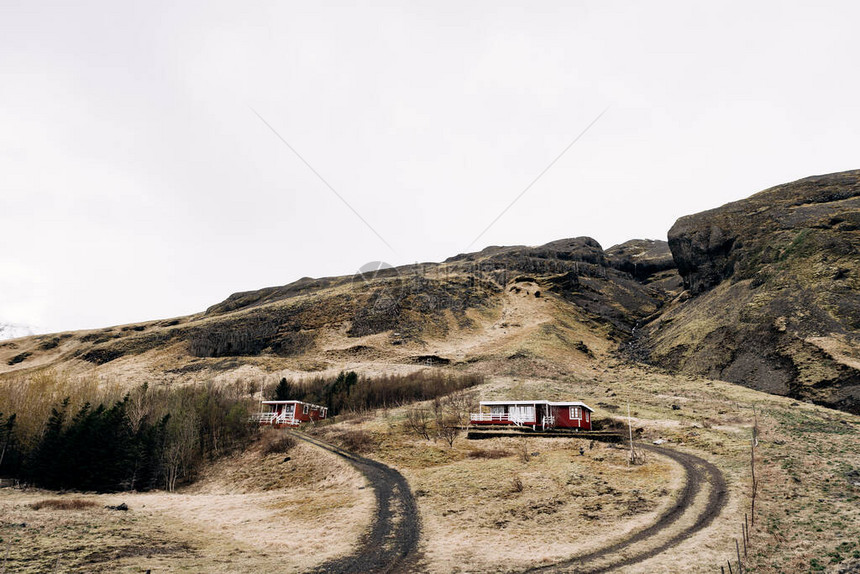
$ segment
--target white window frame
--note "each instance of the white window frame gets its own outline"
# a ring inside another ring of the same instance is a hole
[[[569,418],[572,420],[578,420],[582,418],[582,411],[581,407],[577,406],[569,406]]]
[[[310,405],[306,404],[304,404],[303,407],[303,414],[305,415],[309,414]]]

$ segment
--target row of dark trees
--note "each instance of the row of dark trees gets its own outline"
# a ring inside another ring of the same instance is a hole
[[[16,429],[16,415],[0,416],[0,475],[14,477],[27,483],[46,488],[96,491],[145,490],[162,486],[172,491],[180,482],[192,479],[201,464],[249,444],[256,437],[257,429],[247,421],[252,404],[248,399],[226,389],[210,386],[192,386],[175,389],[152,390],[144,385],[112,404],[85,404],[71,413],[68,398],[54,407],[38,436],[26,437]]]
[[[454,374],[425,370],[404,375],[360,376],[353,372],[342,372],[334,379],[320,377],[300,382],[291,381],[283,377],[269,395],[275,400],[299,400],[328,407],[330,416],[346,411],[362,411],[377,408],[394,407],[418,401],[430,400],[481,384],[485,381],[481,375],[461,374]]]

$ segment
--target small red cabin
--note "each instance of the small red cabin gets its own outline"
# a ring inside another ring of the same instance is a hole
[[[561,401],[555,402],[543,400],[533,400],[529,401],[480,401],[480,413],[471,413],[470,420],[471,424],[480,425],[512,425],[537,429],[558,428],[591,430],[591,414],[593,410],[584,403],[577,401]]]
[[[293,427],[299,426],[301,423],[324,419],[327,415],[327,407],[312,404],[296,400],[271,400],[262,402],[263,411],[251,417],[261,424],[274,426],[278,428],[286,426]]]

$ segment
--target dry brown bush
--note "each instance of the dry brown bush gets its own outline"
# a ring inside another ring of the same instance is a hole
[[[528,463],[531,459],[531,455],[528,448],[528,444],[526,440],[522,440],[518,446],[517,451],[518,456],[521,462]]]
[[[424,408],[411,407],[406,413],[406,418],[404,422],[405,428],[426,440],[430,440],[429,429],[431,419],[429,411]]]
[[[279,431],[275,429],[268,429],[261,435],[262,455],[277,454],[283,454],[288,452],[296,446],[296,439],[290,435],[283,431]]]
[[[524,488],[524,485],[519,475],[513,475],[511,482],[511,492],[518,493],[523,492]]]
[[[32,503],[29,506],[35,510],[39,510],[43,508],[47,508],[53,510],[79,510],[91,508],[97,506],[97,505],[94,501],[82,499],[61,499],[47,499]]]
[[[499,448],[495,448],[491,449],[479,450],[470,451],[467,456],[474,459],[495,459],[504,458],[512,455],[511,451]]]
[[[365,453],[373,450],[375,446],[373,438],[368,432],[360,430],[348,430],[337,436],[337,440],[339,441],[343,448],[352,452],[361,453]]]

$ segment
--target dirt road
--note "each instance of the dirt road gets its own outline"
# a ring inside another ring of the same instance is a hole
[[[681,465],[685,472],[684,486],[675,504],[660,516],[656,522],[620,542],[554,564],[526,570],[527,573],[571,572],[596,574],[626,567],[657,555],[687,539],[710,524],[719,514],[727,500],[727,487],[722,473],[712,464],[697,456],[654,445],[640,444],[640,448],[666,456]],[[355,455],[300,432],[292,431],[296,437],[344,458],[365,476],[374,490],[378,506],[370,532],[361,540],[356,554],[328,562],[313,571],[318,573],[337,574],[372,572],[388,573],[407,572],[416,568],[420,523],[415,502],[405,478],[397,471],[381,463]],[[658,536],[690,511],[703,487],[708,489],[706,504],[697,513],[693,522],[666,539],[648,545],[649,540]],[[643,545],[641,550],[631,549],[635,545]]]
[[[313,571],[320,574],[379,573],[392,573],[412,570],[417,560],[417,548],[420,535],[420,522],[416,504],[406,479],[397,471],[381,463],[348,452],[299,431],[291,431],[295,437],[342,457],[363,474],[374,491],[377,506],[370,531],[359,542],[359,549],[356,554],[327,562]]]
[[[569,572],[596,574],[622,568],[648,559],[687,539],[695,533],[709,525],[719,514],[727,500],[727,486],[723,475],[714,465],[699,457],[667,448],[641,444],[638,447],[669,457],[683,467],[686,473],[685,484],[675,505],[664,513],[654,524],[636,533],[627,539],[606,547],[555,564],[527,570],[528,573]],[[708,485],[709,490],[706,504],[697,515],[693,524],[679,531],[668,539],[657,544],[629,554],[621,555],[622,551],[656,536],[680,519],[692,506],[703,485]]]

